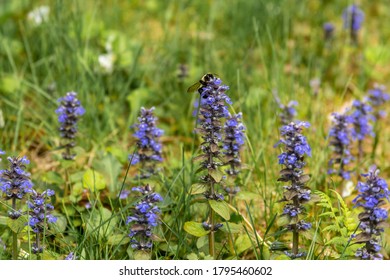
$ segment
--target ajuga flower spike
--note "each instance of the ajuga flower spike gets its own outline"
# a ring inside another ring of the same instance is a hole
[[[65,96],[58,99],[58,102],[60,102],[60,106],[57,108],[56,113],[58,116],[58,120],[60,124],[60,128],[59,129],[61,138],[63,138],[65,142],[63,145],[65,151],[62,155],[64,160],[73,160],[77,154],[71,152],[71,150],[76,144],[75,140],[77,133],[77,123],[80,117],[85,113],[85,109],[82,107],[80,102],[77,98],[77,93],[73,92],[68,92]]]

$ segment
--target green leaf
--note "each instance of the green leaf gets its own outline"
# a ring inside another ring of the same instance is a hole
[[[325,243],[325,245],[343,245],[347,244],[348,241],[349,240],[343,237],[341,237],[335,236],[337,237],[333,237],[332,239]]]
[[[121,245],[126,244],[130,242],[130,238],[126,235],[120,234],[113,234],[115,235],[110,235],[107,242],[110,245]]]
[[[221,172],[219,169],[212,169],[210,170],[209,171],[209,175],[214,179],[216,183],[218,183],[222,180],[223,176],[222,170]]]
[[[55,223],[51,224],[51,228],[53,228],[56,233],[61,233],[65,232],[67,224],[67,220],[65,216],[61,215],[54,215],[57,217],[57,221]]]
[[[256,199],[260,197],[259,194],[251,192],[245,191],[241,191],[237,193],[236,198],[238,199],[247,200],[251,200]]]
[[[272,243],[270,249],[274,251],[284,251],[289,249],[287,245],[283,242],[279,241],[275,241],[273,242]]]
[[[215,258],[214,257],[210,255],[207,255],[203,257],[203,260],[213,260],[214,262]]]
[[[284,226],[290,223],[290,219],[288,215],[281,215],[283,216],[278,217],[277,221],[277,225],[280,226]]]
[[[45,173],[42,178],[43,181],[50,184],[62,185],[64,183],[64,179],[58,173],[53,171],[48,171],[50,172]]]
[[[339,232],[340,229],[338,228],[340,227],[334,224],[330,224],[332,225],[329,225],[324,228],[323,229],[322,231],[326,232],[328,231]]]
[[[151,258],[151,252],[144,251],[142,250],[138,250],[140,251],[135,251],[133,254],[134,261],[135,260],[150,260]]]
[[[96,191],[103,190],[106,186],[105,180],[103,176],[103,175],[98,172],[91,169],[89,169],[84,173],[83,178],[83,187],[86,188],[90,189],[92,191]]]
[[[16,220],[8,218],[7,223],[8,227],[15,233],[19,233],[25,227],[27,223],[27,217],[23,216],[21,216]]]
[[[117,217],[112,215],[111,211],[105,208],[101,208],[94,210],[91,214],[89,218],[86,222],[86,233],[88,234],[92,234],[96,235],[97,238],[107,238],[112,234],[114,230],[117,226],[117,222],[118,218]]]
[[[61,167],[65,169],[68,169],[72,167],[75,163],[74,161],[66,160],[65,160],[61,158],[60,161]],[[79,173],[84,173],[82,172],[77,172],[76,174]],[[72,174],[71,177],[71,179],[73,175],[76,175],[74,174]]]
[[[0,225],[7,225],[8,219],[8,217],[4,216],[0,216]]]
[[[235,246],[236,248],[237,254],[239,254],[243,252],[252,247],[252,243],[248,235],[247,234],[243,234],[238,237],[235,242]]]
[[[344,227],[340,229],[340,232],[342,236],[348,236],[348,229],[345,227]]]
[[[328,203],[324,203],[320,202],[322,203],[317,203],[317,207],[318,206],[325,208],[330,209],[332,208]]]
[[[128,154],[123,152],[123,149],[120,148],[115,146],[108,146],[105,150],[111,154],[115,156],[115,158],[119,160],[120,162],[124,164],[128,164]]]
[[[203,194],[207,189],[208,188],[207,185],[200,183],[196,183],[191,186],[190,194],[194,195],[197,194]]]
[[[177,252],[177,248],[178,246],[176,244],[172,244],[162,243],[158,245],[159,250],[160,250],[171,253],[171,254],[175,254]]]
[[[117,194],[119,190],[117,187],[118,177],[120,173],[122,167],[120,163],[115,157],[115,156],[111,154],[107,154],[107,155],[103,157],[104,158],[100,160],[95,162],[94,163],[93,167],[103,175],[106,180],[107,185],[108,184],[110,192],[113,193]]]
[[[44,250],[41,256],[42,260],[56,260],[55,254],[54,253],[47,250]]]
[[[76,172],[72,174],[71,173],[70,180],[73,183],[81,182],[83,179],[83,175],[84,177],[85,172],[81,171],[80,172]],[[67,162],[71,162],[69,161],[64,161]]]
[[[230,233],[234,234],[242,232],[244,228],[243,228],[242,224],[231,223],[229,222],[225,222],[223,227],[221,227],[221,229],[223,232]]]
[[[204,229],[202,223],[195,222],[191,221],[184,223],[184,230],[188,233],[195,236],[200,237],[207,235],[209,232]]]
[[[223,201],[209,200],[209,203],[212,209],[219,215],[226,220],[229,220],[230,218],[230,212],[229,207],[225,201]]]
[[[21,79],[15,75],[3,75],[3,76],[0,80],[0,90],[6,93],[11,94],[11,93],[14,94],[20,89],[21,85]]]
[[[79,183],[75,183],[72,185],[71,196],[75,197],[75,199],[77,198],[81,199],[82,195],[84,192],[84,188],[82,183],[80,181]]]
[[[328,217],[328,216],[332,218],[335,218],[336,217],[334,212],[330,211],[329,212],[325,212],[320,214],[319,217]]]
[[[191,253],[187,255],[186,258],[188,260],[198,260],[198,256],[194,253]]]
[[[268,247],[264,246],[263,249],[263,258],[266,260],[270,260],[271,253]]]
[[[198,239],[196,243],[197,248],[200,249],[206,245],[208,244],[208,236],[204,235],[206,236],[203,236],[199,238]]]
[[[276,260],[290,260],[290,259],[287,255],[283,254],[278,255],[275,259]]]
[[[318,235],[315,235],[313,231],[314,230],[306,230],[308,231],[303,231],[299,233],[307,239],[311,240],[315,242],[318,242]]]

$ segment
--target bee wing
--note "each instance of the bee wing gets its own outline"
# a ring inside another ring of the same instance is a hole
[[[200,86],[201,85],[200,82],[198,82],[194,84],[187,89],[187,93],[190,93],[196,91]]]

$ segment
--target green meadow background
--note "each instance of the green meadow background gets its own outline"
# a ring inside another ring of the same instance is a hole
[[[390,177],[389,117],[375,123],[376,136],[364,142],[365,155],[361,163],[349,165],[355,172],[351,182],[342,182],[338,177],[327,175],[327,163],[331,156],[327,137],[333,112],[342,112],[355,99],[361,99],[375,83],[390,85],[390,6],[386,0],[357,2],[366,15],[357,46],[351,45],[348,32],[343,29],[342,12],[352,1],[234,0],[228,1],[184,0],[44,1],[8,0],[0,2],[0,148],[13,156],[25,155],[32,161],[28,168],[36,188],[43,190],[51,187],[57,194],[53,201],[58,222],[50,229],[45,241],[44,259],[62,259],[70,252],[75,252],[78,259],[134,259],[134,252],[129,248],[128,229],[124,221],[135,201],[131,198],[120,202],[117,197],[121,188],[129,189],[138,183],[133,179],[138,169],[131,167],[127,173],[128,157],[134,150],[133,130],[129,127],[136,121],[141,107],[155,106],[160,128],[164,129],[162,173],[150,184],[165,198],[161,205],[161,224],[156,231],[156,241],[150,258],[155,259],[208,259],[207,238],[193,236],[182,230],[186,221],[202,222],[207,210],[190,195],[191,185],[197,182],[196,165],[191,159],[197,153],[200,140],[193,132],[195,121],[193,114],[197,93],[188,94],[186,89],[207,73],[216,73],[231,89],[227,92],[233,102],[230,111],[243,113],[247,139],[242,155],[241,191],[234,200],[229,222],[217,236],[217,259],[282,259],[287,258],[277,248],[290,247],[291,234],[282,234],[277,221],[283,206],[276,202],[282,198],[283,182],[277,182],[280,168],[277,157],[281,150],[273,146],[279,139],[279,107],[274,98],[276,92],[284,105],[293,99],[299,102],[297,119],[311,122],[311,127],[304,132],[312,149],[312,157],[307,159],[306,172],[313,176],[307,185],[314,191],[321,191],[323,202],[308,204],[308,220],[313,223],[313,230],[301,240],[302,249],[308,252],[307,259],[353,259],[353,251],[344,247],[349,235],[356,229],[358,209],[353,209],[351,201],[357,194],[353,189],[360,173],[365,173],[372,164],[376,164],[387,181]],[[56,111],[57,99],[70,91],[75,91],[86,111],[79,124],[76,162],[61,161],[60,141]],[[10,259],[10,231],[6,216],[8,202],[1,200],[0,205],[0,237],[6,249],[0,247],[0,258]],[[25,227],[19,229],[20,259],[35,259],[31,252],[31,232]],[[41,6],[49,6],[49,13],[45,20],[38,22],[28,13]],[[326,21],[335,24],[334,39],[325,43],[322,26]],[[383,254],[387,260],[390,252],[389,233],[386,229],[383,239]],[[314,79],[321,80],[317,94],[310,83]],[[64,197],[63,192],[67,185],[71,190],[70,196]],[[8,161],[3,157],[0,167],[5,168]],[[104,59],[111,63],[108,68],[101,64]],[[326,227],[337,223],[337,228]],[[326,211],[334,214],[322,216]]]

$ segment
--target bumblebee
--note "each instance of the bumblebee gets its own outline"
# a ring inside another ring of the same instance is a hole
[[[196,83],[189,87],[187,90],[188,93],[193,92],[196,90],[200,93],[202,93],[199,91],[202,86],[205,86],[210,82],[216,78],[218,78],[218,76],[214,74],[208,73],[207,73]]]

